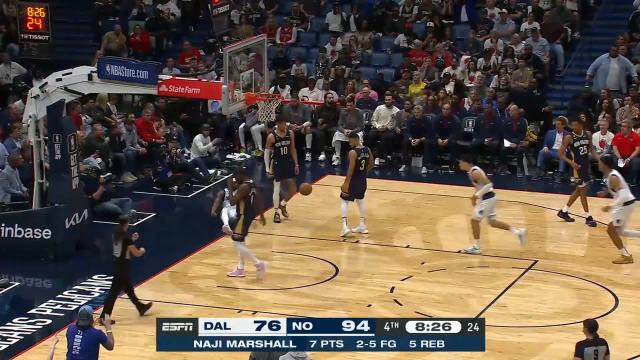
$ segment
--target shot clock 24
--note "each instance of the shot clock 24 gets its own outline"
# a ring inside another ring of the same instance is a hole
[[[20,38],[21,42],[38,43],[49,43],[51,39],[50,18],[49,4],[45,3],[19,2],[18,4],[19,16],[19,22]]]
[[[409,318],[157,318],[156,350],[160,352],[228,352],[274,351],[348,352],[485,352],[485,320],[481,318],[472,319],[452,318],[423,318],[419,319]]]

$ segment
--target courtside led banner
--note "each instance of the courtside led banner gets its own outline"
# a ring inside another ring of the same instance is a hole
[[[157,62],[144,62],[132,59],[105,56],[99,59],[97,66],[98,78],[102,80],[118,81],[123,82],[150,85],[156,85],[158,80],[158,76],[161,72],[162,64]]]
[[[157,318],[157,332],[156,350],[170,352],[241,352],[264,351],[364,352],[485,352],[485,320],[481,318],[472,319],[400,318],[379,319],[371,318]]]
[[[173,77],[159,82],[157,86],[157,96],[200,99],[209,100],[220,100],[222,97],[222,90],[223,82],[186,78],[179,78]]]

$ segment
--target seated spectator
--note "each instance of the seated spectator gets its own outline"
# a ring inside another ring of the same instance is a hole
[[[540,28],[540,32],[542,35],[548,42],[551,52],[553,53],[556,64],[556,70],[555,68],[556,75],[561,75],[564,68],[565,59],[563,43],[565,35],[565,30],[563,25],[555,20],[549,12],[544,15],[544,20]]]
[[[276,84],[269,89],[269,93],[273,94],[277,94],[281,95],[284,99],[290,99],[291,97],[291,87],[288,83],[288,79],[286,74],[280,74],[277,79]]]
[[[233,31],[234,36],[241,39],[245,39],[254,36],[255,32],[255,28],[248,20],[246,15],[240,15],[240,23]]]
[[[619,55],[618,48],[614,46],[610,48],[609,53],[600,56],[592,63],[587,71],[586,81],[593,81],[592,92],[598,92],[603,89],[607,89],[618,94],[626,94],[628,87],[627,77],[630,77],[634,83],[638,83],[638,76],[635,68],[631,62],[626,58]],[[612,71],[615,76],[617,70],[617,78],[610,79]],[[618,66],[611,66],[614,62]]]
[[[522,37],[526,39],[527,38],[531,35],[531,29],[536,28],[540,31],[541,27],[541,25],[536,21],[535,20],[535,16],[533,13],[529,13],[527,17],[527,21],[522,23],[521,27],[520,28],[520,32],[522,33]]]
[[[127,164],[137,173],[139,169],[140,162],[147,153],[146,147],[147,143],[140,139],[137,133],[137,130],[135,126],[135,116],[131,114],[124,123],[124,131],[123,135],[125,142],[125,153]]]
[[[94,170],[84,172],[82,178],[84,185],[84,191],[89,198],[91,203],[92,212],[96,218],[107,219],[115,219],[123,215],[131,217],[135,216],[135,212],[132,208],[133,202],[131,198],[113,198],[114,190],[113,179],[106,176],[101,176],[99,170],[93,169]]]
[[[612,151],[611,147],[614,136],[614,134],[608,130],[610,126],[606,120],[601,120],[603,121],[598,121],[599,131],[593,133],[592,138],[592,143],[598,155],[603,155],[611,152]]]
[[[116,24],[113,31],[108,32],[103,36],[102,41],[101,50],[104,56],[108,56],[127,57],[127,40],[126,36],[122,32],[122,27],[118,24]]]
[[[621,171],[627,179],[632,185],[637,185],[637,180],[640,170],[640,157],[637,156],[640,154],[640,135],[639,135],[632,131],[632,122],[628,120],[624,120],[620,126],[621,131],[616,134],[612,140],[613,152],[618,159],[622,161]]]
[[[429,117],[425,116],[421,105],[416,105],[413,109],[413,115],[409,117],[405,123],[404,130],[404,137],[402,150],[403,164],[398,171],[403,172],[407,171],[411,164],[411,154],[418,154],[422,155],[422,166],[421,173],[426,174],[428,170],[429,153],[428,138],[433,131],[431,122]]]
[[[22,134],[23,129],[22,124],[18,123],[12,123],[11,130],[8,136],[3,143],[4,146],[9,155],[20,153],[24,144],[24,140]]]
[[[282,115],[289,124],[289,128],[293,131],[296,137],[295,144],[303,144],[302,140],[304,137],[305,151],[305,161],[309,163],[312,159],[311,157],[313,136],[311,126],[312,128],[312,111],[311,107],[300,102],[298,92],[294,90],[291,95],[292,95],[291,102],[283,106],[282,111]]]
[[[248,2],[248,6],[243,12],[248,18],[250,24],[252,24],[254,28],[259,28],[263,26],[266,20],[266,13],[260,5],[260,1],[252,0]]]
[[[335,3],[333,7],[332,11],[326,14],[325,18],[325,22],[327,27],[327,30],[335,34],[342,34],[345,30],[346,17],[342,11],[342,7],[339,3]]]
[[[566,162],[560,159],[558,152],[565,136],[570,134],[566,129],[567,123],[565,117],[561,116],[555,120],[555,128],[548,131],[545,135],[542,149],[538,152],[537,165],[537,170],[540,177],[544,174],[546,162],[549,158],[559,160],[559,172],[564,175],[566,168]]]
[[[369,27],[369,23],[366,19],[362,19],[362,21],[357,31],[353,35],[357,41],[359,45],[362,50],[368,53],[373,53],[374,38],[374,34]]]
[[[113,171],[123,183],[128,183],[135,182],[138,178],[132,174],[131,171],[135,171],[135,163],[128,163],[125,151],[126,153],[127,146],[122,127],[114,127],[110,133],[108,144],[111,151],[111,156],[113,163]]]
[[[523,52],[520,57],[526,60],[527,66],[533,71],[534,77],[538,78],[546,78],[545,73],[546,75],[545,68],[545,63],[543,59],[542,59],[533,52],[533,46],[530,44],[525,44]]]
[[[24,186],[20,177],[18,170],[23,164],[24,160],[21,154],[16,153],[8,156],[7,163],[2,171],[0,171],[0,202],[4,203],[21,202],[25,202],[29,200],[29,195],[27,187]]]
[[[338,41],[338,36],[336,35],[332,35],[329,40],[329,43],[325,45],[326,53],[327,56],[330,61],[334,61],[338,59],[339,53],[342,49],[343,48],[342,43],[341,41]]]
[[[193,61],[197,64],[202,58],[203,53],[200,49],[193,47],[189,41],[184,41],[182,51],[180,54],[177,61],[177,66],[181,69],[185,70],[189,68],[192,61]]]
[[[149,35],[155,37],[155,48],[156,56],[159,56],[164,51],[165,47],[166,39],[169,33],[170,28],[170,24],[168,20],[163,16],[161,10],[155,9],[153,14],[154,15],[147,19],[144,26]]]
[[[170,23],[173,28],[177,27],[180,22],[181,16],[182,16],[181,11],[177,6],[175,2],[171,0],[159,0],[156,9],[159,10],[163,17]]]
[[[475,29],[474,27],[475,32],[480,40],[484,41],[488,37],[490,32],[494,26],[494,21],[488,17],[488,10],[483,8],[480,12],[480,17],[479,21],[475,25]]]
[[[80,150],[83,160],[92,157],[95,159],[100,159],[105,165],[104,169],[110,169],[111,167],[112,152],[105,134],[105,128],[99,123],[94,123],[92,126],[92,130],[90,134],[86,136]]]
[[[527,9],[527,17],[529,13],[530,14],[533,14],[536,22],[541,23],[543,20],[543,16],[545,12],[546,9],[540,6],[540,0],[532,0],[530,5]]]
[[[483,50],[483,42],[477,38],[477,34],[475,30],[471,29],[469,32],[468,36],[462,44],[460,49],[464,54],[468,54],[472,57],[477,57],[481,55]]]
[[[507,119],[504,121],[501,133],[507,145],[503,144],[504,145],[501,153],[502,157],[502,168],[501,173],[503,174],[507,173],[507,163],[509,155],[516,155],[517,176],[519,177],[523,176],[522,170],[524,165],[523,162],[525,151],[528,144],[526,141],[527,129],[528,127],[526,119],[522,115],[522,111],[516,104],[506,108],[509,115]]]
[[[346,99],[346,107],[341,110],[338,123],[338,127],[332,139],[332,144],[334,148],[334,154],[332,158],[332,165],[337,166],[341,164],[342,148],[343,143],[348,143],[348,136],[353,132],[358,133],[362,140],[364,128],[364,117],[362,111],[356,108],[355,103],[355,96],[348,96]]]
[[[487,11],[487,16],[489,19],[495,23],[499,18],[501,9],[496,7],[496,0],[486,0],[486,6],[485,10]]]
[[[412,83],[408,86],[408,94],[410,99],[413,99],[422,94],[423,90],[427,85],[426,83],[422,81],[420,72],[415,72],[413,75],[413,79]]]
[[[632,97],[628,95],[624,97],[624,105],[617,110],[616,115],[616,122],[619,126],[624,120],[628,120],[633,123],[634,119],[640,118],[640,109],[637,104],[634,103]]]
[[[139,60],[144,60],[148,59],[152,52],[151,42],[149,35],[140,25],[135,25],[134,32],[130,35],[128,43],[131,54],[132,57]]]
[[[415,36],[411,30],[412,29],[405,29],[405,31],[398,34],[394,40],[394,44],[397,51],[400,51],[404,53],[408,53],[414,45]],[[385,49],[388,50],[394,50],[392,49]]]
[[[483,57],[478,59],[477,64],[478,70],[487,76],[494,73],[498,71],[499,64],[498,61],[498,57],[494,53],[493,49],[485,49],[483,53]]]
[[[376,167],[386,162],[387,157],[391,155],[394,145],[398,139],[400,130],[396,125],[394,115],[400,111],[394,104],[395,100],[390,92],[386,92],[384,99],[384,104],[377,106],[371,117],[371,123],[372,127],[368,135],[368,139],[366,142],[371,147],[376,149],[375,152],[376,155],[374,163]]]
[[[157,155],[160,146],[165,143],[164,137],[159,133],[154,120],[153,110],[148,108],[143,110],[142,117],[137,119],[136,120],[136,126],[137,132],[139,136],[147,145],[147,151],[153,152]]]
[[[498,37],[504,41],[502,42],[508,42],[511,38],[512,34],[516,31],[516,25],[514,21],[510,17],[507,9],[499,9],[499,19],[497,19],[492,30],[496,32]]]
[[[367,110],[373,112],[378,106],[378,101],[371,97],[371,92],[372,92],[368,86],[363,86],[363,89],[356,95],[355,99],[357,99],[355,104],[358,109],[363,110]]]
[[[265,24],[260,30],[260,34],[265,34],[270,44],[274,42],[275,44],[277,31],[279,27],[274,16],[269,16]]]
[[[129,20],[139,21],[143,21],[147,20],[148,16],[146,13],[144,0],[136,0],[136,3],[129,16]]]
[[[324,95],[324,104],[320,106],[316,109],[315,116],[317,126],[315,130],[320,154],[318,158],[319,161],[326,161],[326,150],[328,143],[328,139],[332,139],[338,127],[339,114],[339,110],[336,104],[336,97],[335,93],[327,92]]]
[[[324,101],[320,89],[316,88],[316,80],[313,76],[309,76],[307,82],[307,87],[301,89],[298,94],[299,99],[305,101],[305,100],[312,101]]]
[[[209,124],[206,123],[201,126],[201,132],[194,137],[190,151],[191,151],[191,163],[198,168],[202,176],[208,178],[210,174],[209,168],[214,168],[219,166],[219,159],[217,159],[213,156],[218,152],[218,147],[222,142],[222,138],[217,138],[212,141],[210,135],[211,129]]]
[[[324,99],[327,94],[331,94],[332,95],[335,102],[337,103],[339,97],[337,93],[334,90],[330,89],[330,81],[325,79],[323,79],[321,91],[321,94],[323,98]]]
[[[489,49],[492,50],[492,54],[499,58],[502,54],[505,47],[505,43],[502,39],[498,37],[498,31],[492,30],[489,37],[485,41],[483,46],[485,50]]]
[[[518,33],[514,33],[516,34],[513,34],[510,41],[507,45],[508,47],[513,48],[514,52],[514,55],[518,58],[520,57],[524,49],[525,43],[521,39],[520,35]]]
[[[518,65],[517,69],[513,71],[510,78],[511,80],[511,89],[518,91],[526,91],[529,87],[530,82],[533,78],[533,74],[529,68],[527,68],[526,60],[522,59],[518,59]]]
[[[367,80],[362,80],[362,84],[361,88],[366,85],[370,85],[371,91],[371,96],[378,100],[378,94],[383,94],[390,90],[391,84],[385,80],[383,72],[379,71],[376,77],[370,82]],[[357,68],[356,71],[357,73]]]
[[[531,36],[525,41],[525,45],[531,46],[533,53],[542,60],[546,65],[549,60],[549,55],[550,47],[549,43],[545,38],[541,37],[539,31],[535,28],[531,28]]]
[[[281,26],[277,30],[275,38],[277,44],[288,45],[294,44],[297,39],[297,29],[293,27],[291,23],[287,17],[285,17]]]
[[[295,29],[304,31],[308,30],[309,26],[309,17],[301,9],[299,3],[296,2],[292,2],[291,7],[291,12],[288,16],[290,21],[292,25]]]
[[[347,82],[346,78],[347,74],[350,70],[350,68],[343,65],[337,61],[333,63],[337,65],[333,69],[332,67],[333,78],[330,82],[330,89],[338,94],[344,95]]]
[[[495,171],[497,167],[502,143],[502,136],[501,138],[502,126],[501,121],[497,116],[493,108],[487,107],[483,109],[479,99],[474,99],[472,108],[481,109],[482,113],[476,117],[474,124],[473,137],[471,148],[471,152],[475,154],[488,156],[491,169]]]
[[[429,152],[429,157],[427,167],[429,169],[433,169],[438,155],[449,152],[449,166],[451,170],[455,169],[457,161],[457,138],[460,131],[460,120],[452,111],[452,106],[448,103],[442,105],[442,112],[433,119],[433,132],[428,140]]]

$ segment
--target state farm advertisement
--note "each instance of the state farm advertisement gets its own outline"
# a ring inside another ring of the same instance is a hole
[[[171,78],[160,82],[157,84],[157,95],[159,96],[200,99],[213,100],[220,100],[222,97],[222,87],[223,83],[219,81],[213,81],[184,78]]]

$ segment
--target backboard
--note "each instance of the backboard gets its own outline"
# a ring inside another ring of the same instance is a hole
[[[244,100],[244,93],[248,92],[261,93],[267,92],[269,88],[269,79],[267,59],[267,42],[265,34],[259,36],[248,38],[223,48],[224,75],[224,81],[221,110],[225,116],[246,108],[246,104]]]

